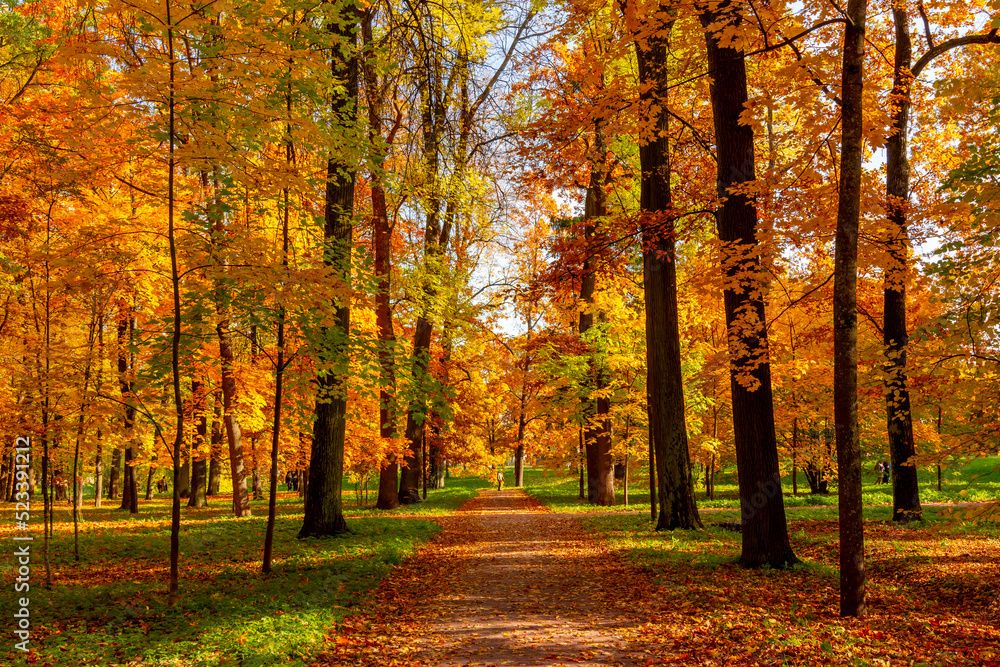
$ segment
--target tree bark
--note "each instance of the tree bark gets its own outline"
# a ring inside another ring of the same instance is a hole
[[[336,535],[348,530],[342,511],[342,489],[347,405],[346,382],[349,377],[347,370],[324,369],[317,379],[317,397],[310,463],[305,493],[305,518],[298,538]],[[324,227],[323,261],[346,287],[350,285],[355,183],[356,173],[352,159],[333,155],[328,159]],[[358,58],[356,47],[360,9],[355,5],[344,10],[350,14],[330,23],[327,29],[339,39],[330,58],[334,80],[344,81],[344,90],[332,94],[331,109],[333,117],[349,124],[358,98]],[[336,305],[336,321],[332,327],[324,327],[322,337],[328,347],[329,358],[339,365],[349,357],[350,315],[350,300],[346,296]],[[342,49],[348,51],[346,58],[342,55]]]
[[[205,446],[208,436],[206,388],[199,380],[192,380],[192,387],[193,405],[192,416],[196,421],[196,438],[191,454],[192,462],[191,489],[188,506],[194,508],[207,508],[206,488],[207,484],[207,461],[205,451]]]
[[[241,427],[235,413],[237,387],[234,371],[235,360],[232,348],[228,307],[222,305],[217,311],[219,318],[216,328],[219,344],[222,372],[223,422],[229,447],[230,470],[232,483],[232,510],[235,517],[251,516],[250,501],[247,487]]]
[[[584,228],[586,243],[582,274],[580,299],[583,304],[579,322],[579,332],[582,338],[592,329],[594,320],[594,296],[596,289],[596,266],[590,255],[600,242],[597,238],[597,221],[607,215],[606,196],[604,186],[606,175],[606,148],[603,121],[599,119],[594,121],[594,155],[592,159],[590,179],[586,195]],[[614,505],[615,497],[609,414],[610,402],[606,396],[593,397],[585,396],[583,405],[586,422],[584,430],[584,443],[587,460],[588,499],[591,503],[604,506]],[[590,368],[591,382],[587,392],[599,393],[607,385],[602,361],[596,354],[597,340],[591,340]]]
[[[667,107],[668,81],[667,60],[669,36],[674,20],[662,3],[655,20],[659,29],[646,40],[645,47],[636,42],[642,105],[654,118],[654,136],[640,139],[641,190],[640,207],[642,217],[643,261],[648,399],[647,410],[656,468],[650,475],[658,480],[655,496],[659,503],[656,530],[693,529],[702,526],[695,502],[685,419],[677,295],[675,240],[671,197]]]
[[[390,303],[391,249],[391,227],[388,215],[383,173],[385,154],[377,149],[373,156],[373,167],[370,176],[373,234],[373,271],[377,281],[375,299],[376,322],[379,342],[378,354],[380,370],[379,416],[381,437],[388,440],[396,437],[395,389],[396,385],[394,355],[395,341]],[[383,137],[382,111],[384,107],[383,91],[374,68],[366,57],[362,63],[368,107],[369,136],[373,144]],[[379,485],[376,508],[386,510],[395,509],[399,504],[399,467],[395,455],[390,455],[381,464],[379,471]],[[377,9],[373,4],[366,11],[362,27],[363,40],[366,51],[370,49],[373,42],[372,23]]]
[[[221,409],[221,400],[216,392],[213,402],[213,420],[211,426],[211,457],[209,464],[208,486],[206,493],[207,497],[220,495],[221,473],[221,465],[220,458],[222,454]]]
[[[175,437],[172,450],[173,488],[171,511],[169,590],[168,605],[174,607],[179,599],[179,568],[180,498],[178,494],[178,480],[184,424],[184,412],[181,392],[180,349],[182,317],[180,286],[181,280],[179,270],[174,224],[175,166],[175,122],[176,110],[175,87],[176,63],[173,40],[173,22],[171,16],[171,1],[166,1],[166,28],[169,69],[168,124],[168,238],[171,267],[173,329],[171,339],[171,370],[175,417]]]
[[[109,473],[108,490],[108,499],[117,499],[119,491],[118,487],[119,485],[121,458],[121,450],[115,447],[112,452],[111,463],[111,468]]]
[[[188,499],[190,495],[191,467],[190,452],[186,442],[182,448],[182,460],[178,482],[179,488],[179,496],[183,499]]]
[[[724,301],[728,338],[734,435],[741,509],[742,541],[741,566],[754,568],[766,565],[782,569],[798,562],[789,544],[778,461],[764,301],[766,282],[756,235],[757,216],[754,198],[735,190],[755,180],[754,133],[750,125],[739,123],[748,99],[744,53],[738,49],[720,46],[717,33],[708,27],[723,21],[731,26],[741,20],[732,3],[724,3],[715,10],[702,13],[701,20],[705,29],[709,71],[712,78],[711,93],[717,152],[718,195],[723,202],[716,215],[719,237],[722,242],[722,266],[724,281]]]
[[[131,514],[138,513],[138,487],[135,470],[134,430],[135,410],[129,363],[129,351],[133,340],[135,323],[125,304],[120,302],[117,326],[117,360],[121,401],[125,404],[123,419],[123,439],[127,444],[124,457],[124,468],[121,509],[128,509]]]
[[[862,168],[864,59],[867,0],[848,0],[843,56],[842,93],[842,143],[834,276],[834,405],[839,491],[838,497],[840,545],[840,616],[864,616],[866,612],[865,569],[861,466],[857,402],[857,263]]]
[[[886,141],[887,156],[886,169],[886,208],[889,222],[885,240],[889,257],[884,272],[884,294],[883,339],[887,360],[885,364],[885,394],[887,417],[887,432],[892,470],[893,498],[893,521],[904,523],[922,517],[916,466],[913,461],[915,450],[906,368],[908,337],[906,322],[909,239],[907,219],[910,168],[907,153],[907,138],[910,102],[911,66],[912,51],[906,8],[902,4],[892,7],[896,36],[893,86],[890,99],[895,106],[892,132]]]
[[[428,274],[424,281],[423,290],[425,302],[421,308],[415,327],[412,364],[415,389],[419,398],[412,401],[408,407],[405,435],[408,445],[400,478],[399,497],[409,502],[415,502],[417,490],[421,487],[421,449],[423,428],[428,415],[426,396],[428,390],[430,345],[433,328],[430,319],[438,292],[434,279],[440,272],[438,265],[447,245],[451,227],[441,225],[440,213],[441,199],[439,180],[439,163],[440,139],[444,130],[444,110],[438,99],[442,96],[440,72],[428,65],[421,71],[421,126],[423,137],[422,149],[427,177],[430,182],[425,230],[424,267]]]
[[[102,503],[103,483],[103,455],[101,442],[102,434],[98,429],[97,438],[98,443],[94,461],[95,481],[95,508],[100,508]]]

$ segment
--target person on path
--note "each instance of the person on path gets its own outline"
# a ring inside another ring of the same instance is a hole
[[[881,484],[884,472],[882,460],[875,463],[874,471],[876,477],[875,484]]]
[[[504,481],[504,478],[503,473],[501,469],[497,469],[497,477],[498,491],[502,490],[502,485]]]

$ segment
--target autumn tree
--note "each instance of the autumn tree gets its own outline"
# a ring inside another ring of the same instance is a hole
[[[677,298],[677,260],[675,246],[674,212],[671,201],[668,93],[669,87],[669,37],[675,18],[675,11],[668,4],[660,3],[648,9],[637,3],[624,7],[627,22],[632,23],[634,33],[643,31],[647,34],[638,37],[635,44],[644,113],[648,115],[648,128],[640,138],[641,197],[640,210],[642,228],[649,433],[655,453],[658,504],[657,529],[694,528],[702,526],[694,500],[688,443],[681,362],[681,347]],[[640,16],[652,16],[646,24],[637,23]]]

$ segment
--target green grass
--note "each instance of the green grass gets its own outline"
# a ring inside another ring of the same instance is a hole
[[[649,509],[648,473],[646,467],[630,470],[629,507],[623,504],[623,490],[620,482],[616,482],[616,506],[599,508],[579,499],[579,477],[561,472],[527,468],[525,472],[525,491],[557,512],[572,512],[641,511]],[[937,478],[935,469],[923,469],[917,470],[922,503],[954,503],[1000,500],[1000,457],[974,459],[951,467],[943,471],[941,492],[937,490]],[[704,494],[703,477],[697,478],[696,499],[700,509],[738,509],[739,503],[735,468],[721,470],[716,479],[716,499],[708,499]],[[791,495],[791,475],[783,476],[784,504],[788,509],[829,506],[835,508],[837,504],[836,483],[831,484],[830,495],[809,494],[805,476],[800,471],[798,475],[800,494]],[[863,482],[863,501],[865,505],[886,505],[892,502],[891,485],[876,484],[874,474],[866,463],[866,472]]]
[[[489,488],[489,484],[480,477],[472,476],[452,476],[447,479],[445,489],[429,489],[427,500],[417,504],[402,506],[396,511],[400,514],[408,514],[424,516],[435,516],[447,514],[455,511],[467,500],[477,495],[477,489]],[[374,509],[377,496],[377,479],[372,486],[370,482],[369,489],[374,487],[375,492],[369,491],[367,503],[362,496],[360,504],[354,486],[345,482],[344,489],[345,509],[360,516],[377,514],[381,511]]]
[[[73,557],[72,512],[60,501],[53,512],[57,528],[49,550],[56,586],[45,591],[41,514],[34,521],[30,605],[32,625],[31,645],[38,655],[35,664],[159,665],[264,667],[270,665],[305,665],[314,659],[332,625],[364,606],[380,580],[422,543],[440,530],[433,522],[410,515],[432,516],[450,513],[485,485],[482,479],[450,477],[444,490],[430,490],[426,502],[387,513],[374,510],[375,493],[369,493],[370,506],[356,507],[353,486],[344,489],[345,515],[351,532],[338,538],[297,540],[296,535],[302,523],[302,502],[292,494],[281,493],[276,523],[273,572],[266,578],[259,573],[267,511],[266,501],[252,501],[253,517],[239,519],[228,516],[228,497],[212,497],[209,510],[183,509],[180,549],[180,603],[173,609],[167,605],[169,542],[169,504],[166,496],[140,503],[140,514],[134,518],[121,512],[113,500],[97,511],[90,496],[81,523],[79,563]],[[0,652],[0,664],[28,665],[22,654],[11,651],[11,643]],[[3,613],[12,618],[14,594],[4,596]],[[13,586],[13,573],[7,568],[2,585],[9,591]]]

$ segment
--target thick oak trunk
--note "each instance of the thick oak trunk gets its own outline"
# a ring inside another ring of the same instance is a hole
[[[717,33],[719,23],[735,24],[739,15],[727,13],[733,6],[727,3],[701,16],[705,28],[717,153],[718,195],[724,202],[716,214],[719,237],[723,245],[721,262],[724,278],[724,301],[729,348],[733,421],[741,509],[742,539],[741,565],[747,567],[768,566],[782,568],[798,562],[789,544],[778,461],[764,301],[766,282],[756,235],[757,216],[754,199],[735,190],[755,180],[754,135],[751,126],[739,122],[748,98],[744,53],[740,50],[720,46]]]
[[[305,488],[305,518],[298,537],[335,535],[348,530],[342,511],[342,488],[347,410],[347,372],[327,368],[317,376],[317,397],[310,462]],[[346,287],[350,285],[355,183],[356,176],[353,161],[331,155],[327,165],[326,200],[324,210],[324,240],[323,261]],[[344,82],[344,89],[333,94],[331,104],[333,117],[347,121],[355,111],[358,93],[358,57],[356,51],[356,36],[358,25],[357,8],[351,7],[341,21],[331,22],[328,29],[341,43],[334,51],[330,61],[334,78]],[[323,330],[322,334],[330,360],[339,361],[349,357],[350,315],[350,300],[344,297],[337,303],[334,325]]]
[[[658,502],[657,529],[700,528],[701,523],[695,502],[685,419],[677,297],[675,239],[671,202],[667,99],[667,69],[668,35],[674,22],[662,6],[654,19],[662,27],[643,44],[636,43],[643,108],[655,115],[653,136],[643,138],[640,143],[641,186],[640,203],[642,218],[643,258],[649,432],[655,469],[649,475],[658,482],[653,496]]]

